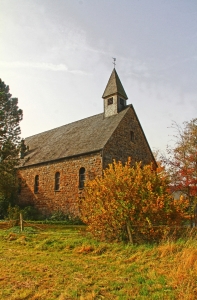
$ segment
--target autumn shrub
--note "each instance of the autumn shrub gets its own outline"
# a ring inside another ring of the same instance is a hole
[[[169,181],[167,176],[163,169],[154,170],[152,164],[143,166],[141,163],[136,163],[133,167],[130,160],[124,165],[120,162],[113,161],[105,171],[104,169],[103,176],[97,177],[93,180],[87,182],[84,191],[84,197],[79,199],[79,203],[82,221],[87,224],[90,232],[96,237],[100,239],[111,240],[130,240],[130,242],[141,240],[149,241],[161,239],[169,230],[169,226],[175,226],[180,225],[184,217],[184,213],[187,203],[181,199],[176,203],[169,193],[168,188]]]

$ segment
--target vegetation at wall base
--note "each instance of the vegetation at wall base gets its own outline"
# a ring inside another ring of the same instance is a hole
[[[5,222],[6,220],[10,222],[14,225],[15,223],[15,225],[19,223],[20,215],[21,213],[24,224],[24,225],[28,223],[52,224],[67,225],[85,225],[79,217],[66,214],[59,210],[60,211],[55,211],[49,215],[48,216],[44,215],[37,210],[34,206],[21,206],[15,205],[13,206],[9,206],[5,214],[6,217],[4,218]]]
[[[100,242],[91,238],[89,234],[83,233],[77,228],[68,228],[61,226],[50,226],[44,230],[30,230],[20,233],[14,229],[0,230],[0,251],[1,257],[0,264],[1,268],[0,283],[0,299],[8,300],[22,300],[26,299],[33,300],[37,299],[42,300],[48,299],[52,300],[99,299],[120,300],[141,299],[169,299],[184,300],[188,299],[195,300],[197,296],[197,234],[194,229],[187,232],[187,238],[183,237],[177,241],[170,239],[163,241],[158,245],[154,244],[131,245],[122,242],[118,243]]]

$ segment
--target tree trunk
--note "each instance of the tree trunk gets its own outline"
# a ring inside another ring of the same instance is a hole
[[[132,245],[133,244],[133,240],[131,230],[131,226],[129,221],[127,221],[126,228],[127,226],[127,231],[129,239],[129,241]]]

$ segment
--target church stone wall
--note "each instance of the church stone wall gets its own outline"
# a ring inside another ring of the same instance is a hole
[[[104,158],[104,167],[105,169],[110,162],[111,164],[114,158],[117,161],[121,161],[124,163],[127,161],[128,157],[131,157],[133,163],[137,161],[141,161],[145,164],[149,164],[151,162],[155,163],[153,156],[143,132],[138,119],[132,106],[125,116],[121,121],[117,128],[107,143],[104,148],[103,154]]]
[[[75,158],[66,159],[63,161],[47,163],[33,166],[26,167],[19,169],[18,175],[22,182],[21,191],[19,197],[19,204],[26,205],[33,205],[46,216],[51,214],[57,211],[61,211],[69,215],[78,215],[79,213],[77,202],[78,197],[82,196],[83,189],[79,189],[79,171],[81,167],[85,167],[85,179],[93,179],[97,175],[102,175],[102,160],[101,153],[96,153],[87,155],[79,156]],[[59,191],[54,191],[55,183],[55,173],[60,172],[60,187]],[[39,174],[39,186],[38,193],[34,193],[35,176]]]

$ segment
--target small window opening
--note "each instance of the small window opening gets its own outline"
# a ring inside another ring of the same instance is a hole
[[[112,97],[108,99],[108,105],[114,104],[113,103],[113,97]]]
[[[34,189],[34,193],[38,193],[39,189],[39,175],[36,175],[35,178]]]
[[[85,176],[85,169],[83,166],[81,169],[80,167],[79,174],[79,187],[80,189],[84,188]]]
[[[57,192],[60,188],[60,174],[61,173],[57,172],[55,174],[55,186],[54,188]]]
[[[120,98],[120,105],[123,106],[124,106],[125,102],[124,99]]]
[[[131,141],[134,142],[134,132],[132,131],[131,130],[130,135]]]

